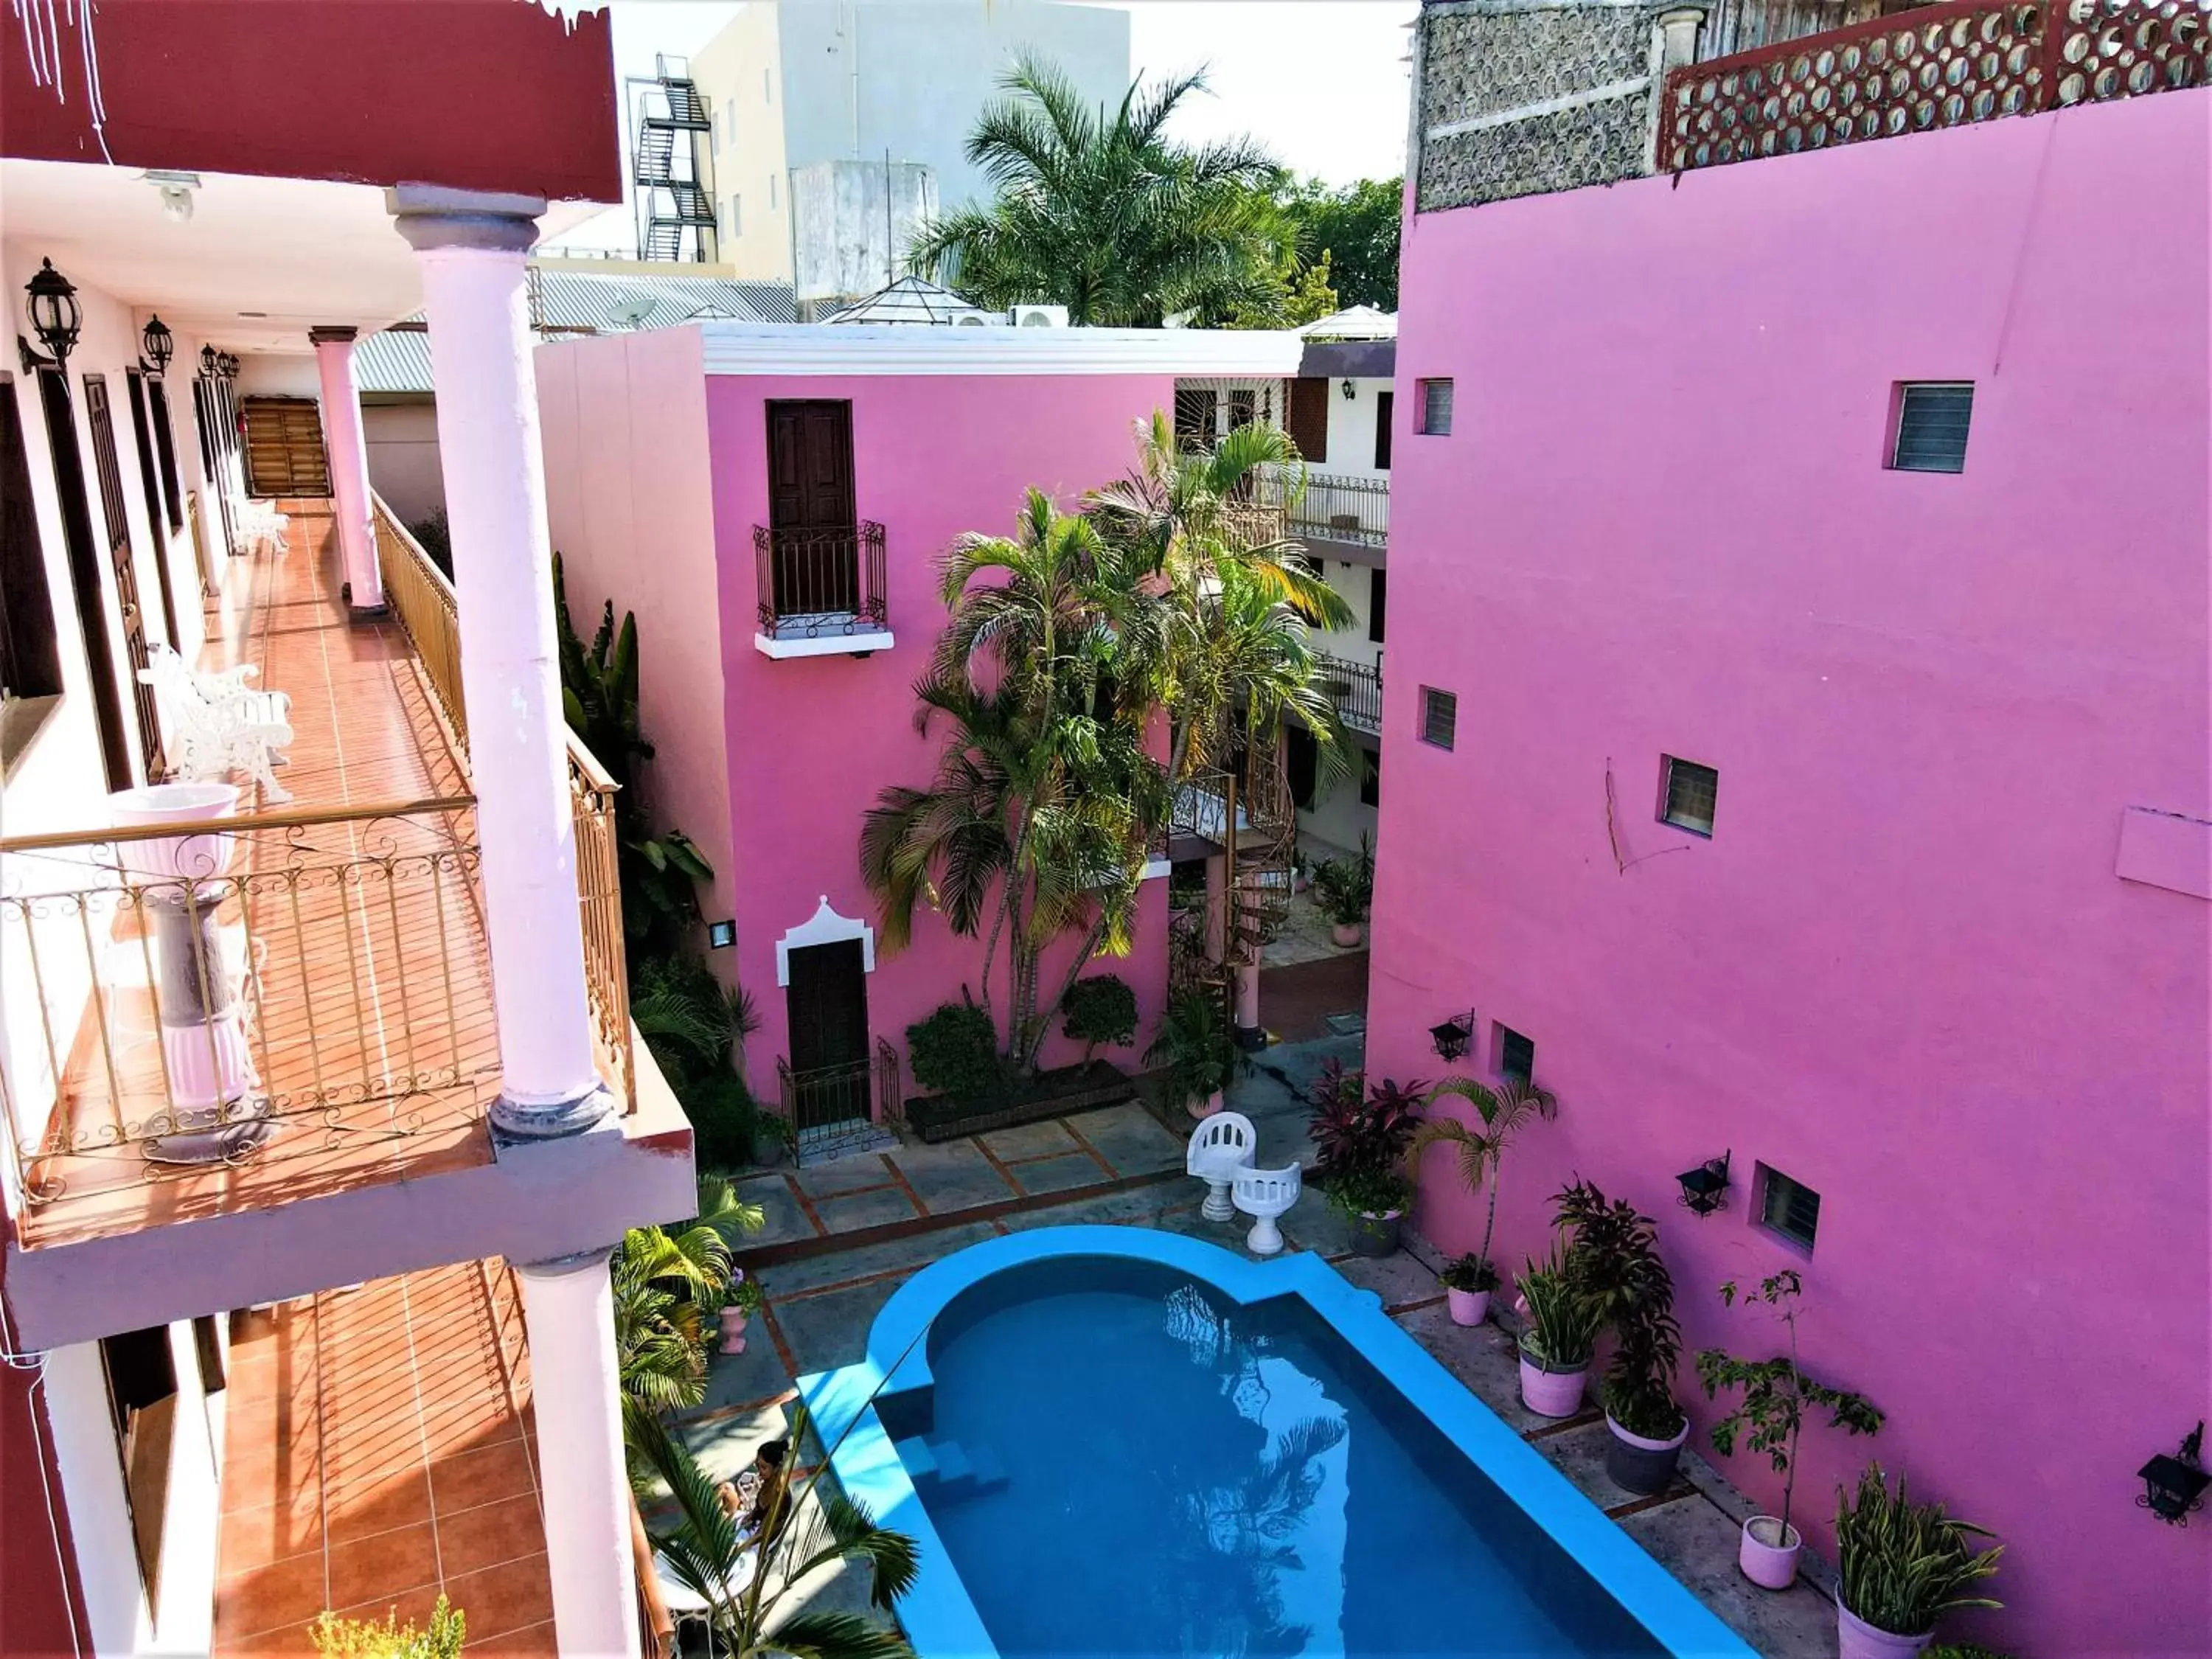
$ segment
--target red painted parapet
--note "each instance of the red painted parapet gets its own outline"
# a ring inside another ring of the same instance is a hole
[[[2212,81],[2212,0],[1949,0],[1938,4],[1681,67],[1666,76],[1657,169],[1674,172],[2205,84]]]
[[[58,0],[18,0],[0,13],[0,154],[17,158],[368,183],[426,182],[458,188],[610,203],[620,200],[620,144],[609,17],[604,10],[566,19],[529,0],[105,0],[97,7]]]

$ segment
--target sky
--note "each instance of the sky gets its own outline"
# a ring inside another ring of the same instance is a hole
[[[1407,123],[1408,26],[1419,10],[1419,0],[1129,0],[1132,70],[1150,76],[1206,65],[1212,95],[1187,101],[1173,131],[1192,143],[1240,134],[1257,138],[1295,173],[1334,184],[1395,176],[1402,168]],[[617,75],[650,75],[655,52],[689,54],[707,43],[739,8],[727,0],[611,0]],[[628,241],[629,232],[626,210],[603,217],[566,240],[580,245]]]

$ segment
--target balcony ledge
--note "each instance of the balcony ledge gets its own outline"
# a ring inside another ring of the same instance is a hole
[[[757,632],[754,641],[757,649],[774,660],[837,655],[863,656],[894,647],[894,635],[887,629],[866,628],[849,632],[825,632],[772,635]],[[836,619],[814,619],[817,624],[836,627]]]

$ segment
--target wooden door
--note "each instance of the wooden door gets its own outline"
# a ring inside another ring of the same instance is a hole
[[[1330,388],[1332,382],[1325,377],[1299,376],[1291,382],[1288,405],[1287,434],[1305,462],[1315,466],[1324,464],[1327,459]]]
[[[155,537],[153,560],[161,600],[167,641],[172,647],[181,650],[181,639],[162,527],[165,519],[148,409],[146,379],[140,370],[129,369],[126,377],[138,464],[149,526]]]
[[[866,982],[861,942],[852,940],[793,949],[788,957],[787,1012],[791,1066],[796,1092],[797,1128],[803,1131],[870,1116]]]
[[[242,407],[247,494],[264,499],[328,499],[332,494],[319,404],[312,398],[253,396],[244,400]]]
[[[226,453],[218,432],[219,410],[213,380],[203,375],[193,382],[193,398],[197,428],[203,462],[203,471],[216,507],[217,520],[223,532],[225,560],[238,556],[238,538],[234,522],[230,484],[225,468]]]
[[[774,599],[777,615],[854,614],[860,609],[860,557],[849,402],[829,400],[772,401],[768,404],[769,516],[774,550]]]
[[[57,696],[64,690],[58,640],[15,385],[11,377],[0,373],[0,691],[9,698],[27,699]]]
[[[152,689],[137,676],[150,665],[143,611],[137,588],[134,550],[129,527],[109,396],[104,376],[88,374],[83,377],[88,417],[126,652],[126,664],[145,778],[149,782],[158,780],[163,770],[159,721]]]
[[[111,791],[129,788],[133,782],[121,699],[102,603],[99,556],[70,393],[64,373],[42,367],[37,375],[62,514],[65,553],[85,651],[106,781]]]
[[[1394,393],[1387,391],[1377,393],[1374,466],[1380,471],[1389,471],[1391,465]]]

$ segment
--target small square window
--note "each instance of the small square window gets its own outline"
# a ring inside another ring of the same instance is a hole
[[[1769,1231],[1808,1253],[1814,1249],[1820,1206],[1820,1194],[1778,1170],[1760,1165],[1760,1224]]]
[[[1662,815],[1662,821],[1708,839],[1712,836],[1717,798],[1717,775],[1716,769],[1670,757],[1664,757],[1665,793]]]
[[[1447,750],[1454,749],[1455,738],[1456,698],[1455,694],[1424,687],[1422,692],[1422,741]]]
[[[1417,387],[1419,398],[1419,431],[1424,435],[1449,435],[1452,428],[1454,381],[1449,379],[1433,379],[1417,381]]]
[[[1496,1070],[1499,1076],[1527,1083],[1533,1082],[1535,1048],[1532,1039],[1501,1024],[1496,1027],[1497,1036]]]
[[[1972,383],[1902,383],[1900,389],[1891,466],[1894,470],[1951,473],[1962,473],[1971,419],[1974,388]]]

